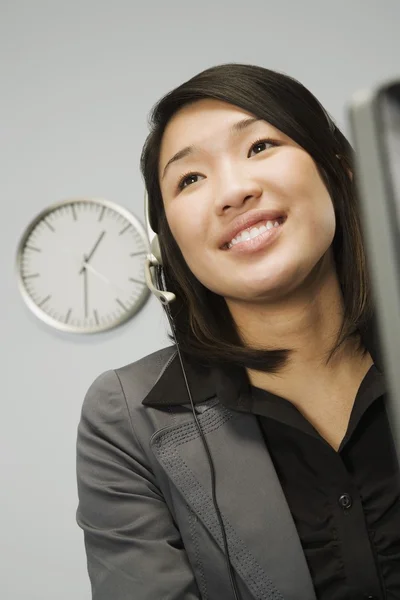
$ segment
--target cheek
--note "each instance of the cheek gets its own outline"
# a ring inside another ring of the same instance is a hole
[[[285,162],[280,173],[282,184],[282,194],[287,197],[287,204],[292,214],[300,223],[306,219],[306,229],[313,232],[317,235],[323,233],[328,236],[334,235],[335,227],[335,214],[331,198],[328,191],[312,158],[305,152],[296,152],[293,156],[293,160]]]
[[[171,232],[186,262],[191,270],[196,274],[196,265],[201,261],[203,252],[206,246],[206,240],[207,224],[205,218],[199,211],[189,211],[177,206],[172,210],[167,213],[167,218]]]
[[[291,203],[295,200],[297,195],[301,198],[313,197],[316,193],[318,194],[324,186],[314,162],[310,156],[304,151],[300,151],[296,149],[289,153],[287,160],[281,162],[280,168],[277,172],[277,181],[280,181],[283,188]]]
[[[198,281],[203,284],[206,288],[213,290],[214,283],[219,280],[221,266],[215,255],[210,249],[207,244],[207,223],[200,220],[191,218],[184,221],[180,218],[175,220],[171,220],[170,225],[171,232],[182,254],[184,260],[188,268]]]

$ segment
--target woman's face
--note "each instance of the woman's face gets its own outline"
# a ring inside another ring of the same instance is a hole
[[[310,273],[331,246],[335,231],[335,215],[330,196],[310,155],[295,142],[266,121],[254,119],[252,114],[227,103],[211,99],[203,99],[183,108],[168,122],[162,141],[159,165],[159,180],[167,218],[172,233],[189,268],[202,284],[212,291],[229,299],[239,301],[273,301],[305,284]],[[269,230],[264,229],[269,219],[274,223],[280,214],[285,218],[284,223]]]

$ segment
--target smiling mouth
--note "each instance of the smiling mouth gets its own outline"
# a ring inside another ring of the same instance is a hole
[[[278,229],[285,222],[287,218],[286,216],[282,216],[272,221],[261,221],[248,228],[243,230],[238,234],[229,242],[225,243],[222,247],[223,250],[228,250],[237,245],[241,245],[249,241],[256,239],[266,233],[274,229]],[[279,225],[274,224],[277,222]]]

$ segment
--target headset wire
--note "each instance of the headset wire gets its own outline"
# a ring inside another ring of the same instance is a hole
[[[225,552],[228,570],[231,584],[234,594],[234,600],[242,600],[236,583],[232,565],[230,560],[228,546],[225,529],[216,498],[215,479],[215,472],[213,463],[209,448],[200,424],[197,418],[192,396],[188,382],[184,366],[182,357],[177,339],[173,318],[168,304],[162,304],[167,316],[175,342],[186,387],[191,404],[193,415],[199,432],[202,438],[203,444],[207,454],[211,472],[212,486],[212,496],[215,509],[219,522],[224,542]],[[159,273],[157,278],[161,284],[162,291],[166,291],[164,274],[162,266],[158,266]]]

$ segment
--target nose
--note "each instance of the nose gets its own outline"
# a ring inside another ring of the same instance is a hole
[[[236,168],[224,168],[224,174],[220,173],[220,176],[216,191],[215,207],[218,214],[221,215],[234,208],[240,208],[247,202],[253,198],[255,199],[260,197],[262,193],[262,186],[253,178],[249,174],[242,171],[236,166]]]

